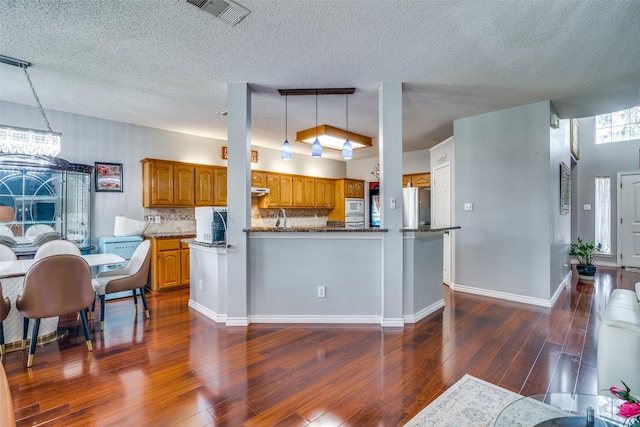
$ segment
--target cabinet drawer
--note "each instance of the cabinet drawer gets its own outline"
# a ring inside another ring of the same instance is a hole
[[[175,250],[181,249],[180,248],[180,239],[157,239],[157,245],[158,251]]]

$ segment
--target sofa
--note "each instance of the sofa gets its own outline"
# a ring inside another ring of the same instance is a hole
[[[611,294],[602,317],[598,334],[597,359],[597,367],[598,393],[610,395],[608,389],[613,386],[623,387],[621,381],[624,381],[631,390],[632,395],[640,395],[640,281],[635,286],[635,291],[615,288]]]

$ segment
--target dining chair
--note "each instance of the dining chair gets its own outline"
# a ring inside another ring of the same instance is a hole
[[[55,240],[45,243],[39,247],[35,254],[34,259],[40,259],[48,256],[62,254],[66,254],[81,255],[80,251],[76,244],[70,241],[64,240]]]
[[[3,245],[0,245],[0,261],[14,261],[18,258],[17,257],[15,253],[12,249],[7,246]]]
[[[2,322],[7,318],[9,312],[11,307],[9,298],[3,296],[2,285],[0,282],[0,355],[5,355],[5,345],[4,330]]]
[[[40,320],[44,318],[59,316],[78,311],[80,316],[88,350],[92,352],[92,347],[85,309],[90,306],[94,298],[94,293],[91,283],[91,271],[87,262],[80,255],[60,254],[45,257],[38,260],[28,269],[25,275],[22,293],[16,300],[16,307],[25,319],[23,327],[23,348],[25,344],[30,319],[35,319],[27,363],[27,368],[32,366],[36,347]]]
[[[145,286],[147,282],[150,268],[151,257],[150,250],[150,240],[145,240],[136,248],[129,261],[125,266],[119,269],[99,273],[92,283],[95,292],[100,298],[100,330],[104,330],[105,308],[106,294],[125,291],[132,290],[134,302],[137,312],[137,307],[136,290],[139,289],[144,306],[146,318],[150,318],[145,292]],[[92,305],[92,313],[96,307]]]
[[[10,387],[3,365],[0,363],[0,427],[15,427],[16,425],[15,416]]]
[[[2,225],[0,225],[0,235],[11,237],[15,236],[14,235],[13,231],[9,227]]]

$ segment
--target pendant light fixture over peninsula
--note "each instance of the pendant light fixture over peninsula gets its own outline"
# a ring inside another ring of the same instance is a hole
[[[322,155],[322,146],[319,141],[318,138],[317,116],[318,115],[317,100],[317,94],[316,92],[315,99],[316,108],[315,111],[316,116],[315,118],[316,128],[315,126],[316,136],[314,141],[313,141],[311,149],[312,157],[316,158],[320,158]]]
[[[315,95],[316,99],[316,110],[315,127],[296,132],[296,141],[312,144],[312,157],[321,157],[323,147],[341,151],[344,160],[352,159],[353,149],[363,148],[372,146],[372,141],[370,137],[354,133],[348,130],[348,95],[355,93],[355,88],[318,88],[316,89],[278,89],[281,96],[296,95],[300,96],[309,95]],[[317,99],[318,95],[347,95],[346,104],[346,124],[347,130],[342,129],[325,124],[318,125],[318,103]],[[284,158],[284,143],[283,145],[283,160]]]
[[[292,156],[291,147],[288,141],[288,95],[285,95],[285,140],[282,146],[281,155],[283,160],[291,160]]]
[[[342,156],[344,160],[348,160],[352,159],[353,153],[353,148],[350,142],[349,143],[348,112],[348,94],[345,94],[346,100],[346,131],[347,135],[344,143],[342,149]]]

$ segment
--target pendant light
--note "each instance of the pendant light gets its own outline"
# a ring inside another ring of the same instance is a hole
[[[282,146],[281,152],[282,160],[291,160],[292,156],[291,147],[288,141],[288,96],[286,93],[285,98],[285,140]]]
[[[320,158],[322,154],[322,146],[319,141],[318,139],[317,130],[318,122],[317,117],[318,115],[317,98],[318,95],[316,91],[315,97],[316,103],[316,137],[312,145],[311,152],[312,150],[312,157],[316,158]]]
[[[342,156],[344,160],[347,160],[352,159],[353,153],[353,149],[351,144],[349,140],[348,115],[348,94],[346,94],[346,139],[343,145],[342,150]]]

